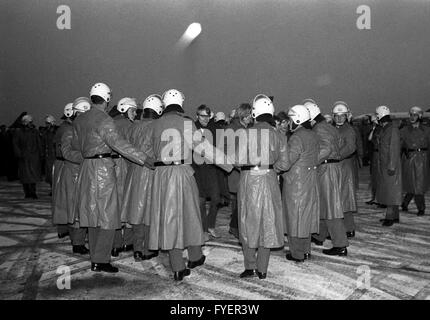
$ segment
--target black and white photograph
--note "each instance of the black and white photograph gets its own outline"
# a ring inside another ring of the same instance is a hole
[[[244,319],[267,317],[270,302],[281,302],[276,313],[289,306],[287,300],[345,301],[430,300],[430,63],[430,0],[0,0],[0,300],[131,300],[158,301],[157,314],[175,319],[238,317]]]

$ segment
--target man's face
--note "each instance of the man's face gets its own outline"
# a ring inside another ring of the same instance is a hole
[[[242,122],[247,126],[249,126],[252,122],[253,121],[252,116],[251,114],[248,115],[242,118]]]
[[[200,110],[199,112],[198,110],[197,116],[198,120],[202,127],[206,127],[208,124],[210,120],[210,114],[208,114],[206,110]]]
[[[341,126],[344,124],[347,118],[347,115],[345,113],[341,113],[339,114],[335,114],[334,116],[334,120],[336,124],[336,125]]]
[[[288,130],[289,124],[289,120],[282,120],[279,127],[281,128],[279,129],[283,132],[287,132]]]
[[[410,116],[410,122],[413,124],[417,122],[419,118],[419,115],[416,113],[411,113]]]
[[[137,111],[136,108],[129,108],[127,111],[128,116],[131,121],[134,121],[137,115]]]

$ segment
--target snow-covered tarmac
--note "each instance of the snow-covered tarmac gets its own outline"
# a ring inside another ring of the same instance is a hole
[[[4,178],[0,180],[0,299],[205,299],[373,299],[430,299],[430,209],[421,217],[417,217],[415,203],[411,203],[408,214],[401,212],[401,223],[388,228],[381,226],[379,219],[383,217],[383,209],[363,203],[369,199],[368,171],[367,167],[361,170],[361,180],[358,201],[359,210],[355,217],[357,228],[356,237],[351,239],[347,257],[332,257],[321,254],[323,248],[312,245],[312,259],[300,264],[285,260],[285,253],[288,248],[287,242],[284,250],[272,251],[267,279],[240,279],[239,275],[243,270],[243,256],[238,242],[228,231],[230,208],[221,209],[218,216],[217,225],[222,237],[208,242],[204,249],[207,259],[203,266],[193,269],[191,275],[180,282],[174,282],[166,253],[162,253],[152,261],[135,262],[131,252],[122,253],[111,261],[121,270],[116,274],[90,272],[89,256],[73,255],[69,238],[58,239],[56,229],[52,224],[48,186],[44,182],[38,185],[39,200],[24,200],[21,185],[17,182],[7,182]],[[71,273],[70,289],[58,289],[57,283],[64,283],[60,266],[69,266]],[[331,248],[331,242],[327,240],[323,247]],[[426,204],[430,207],[430,197],[426,195]]]

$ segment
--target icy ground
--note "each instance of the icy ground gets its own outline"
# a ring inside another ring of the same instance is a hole
[[[219,211],[217,225],[222,237],[206,243],[204,251],[207,255],[206,264],[193,270],[190,276],[180,283],[173,281],[167,254],[162,253],[152,261],[135,262],[130,251],[113,260],[113,264],[119,267],[120,272],[116,274],[95,273],[90,271],[90,262],[87,256],[72,254],[69,238],[58,239],[56,229],[51,222],[50,200],[48,187],[44,182],[38,185],[39,200],[24,200],[21,185],[16,182],[0,181],[0,299],[234,299],[430,299],[430,208],[422,218],[416,216],[416,208],[413,202],[408,213],[401,213],[401,223],[389,228],[382,228],[379,220],[383,215],[383,210],[363,203],[369,199],[367,167],[361,171],[361,181],[358,199],[359,210],[355,217],[357,228],[355,239],[351,239],[347,257],[332,257],[323,255],[320,247],[312,246],[312,259],[301,264],[285,260],[285,252],[288,248],[288,242],[284,250],[272,251],[267,279],[240,279],[239,275],[243,270],[243,257],[237,241],[228,232],[230,209],[224,208]],[[57,268],[64,265],[71,268],[71,289],[57,289]],[[331,242],[326,240],[324,247],[331,248]],[[430,196],[425,200],[430,207]]]

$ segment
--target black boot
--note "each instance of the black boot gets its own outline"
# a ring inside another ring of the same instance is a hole
[[[158,256],[159,252],[158,254],[158,251],[156,251],[148,255],[144,255],[143,258],[143,260],[149,260],[153,258]]]
[[[291,261],[300,262],[304,262],[304,259],[298,259],[293,257],[291,253],[287,253],[286,255],[286,259]]]
[[[247,278],[254,277],[256,274],[256,270],[254,269],[245,269],[245,271],[240,274],[240,278]]]
[[[91,266],[91,270],[97,272],[118,273],[117,272],[119,271],[118,268],[113,266],[109,263],[92,263]]]
[[[189,269],[192,269],[196,267],[204,264],[205,260],[205,255],[202,255],[200,259],[196,261],[188,261],[188,265],[187,265]]]
[[[424,210],[419,210],[417,214],[417,216],[423,216],[424,214]]]
[[[311,237],[311,242],[312,242],[318,246],[322,246],[323,245],[323,241],[320,241],[316,239],[313,237]]]
[[[116,257],[118,257],[120,252],[124,251],[123,250],[123,248],[113,248],[111,252],[111,256]]]
[[[189,276],[191,272],[189,268],[188,270],[186,267],[186,269],[176,272],[174,272],[174,280],[178,281],[182,281],[185,276]]]
[[[124,245],[123,247],[123,251],[125,252],[129,251],[133,251],[134,247],[133,244],[128,244],[130,245]]]
[[[86,248],[85,245],[73,245],[73,253],[78,253],[84,255],[89,253],[89,249]]]
[[[382,226],[384,226],[388,227],[393,225],[394,224],[394,220],[390,219],[384,219],[383,224],[382,222]]]
[[[347,238],[351,238],[355,237],[355,229],[354,231],[346,232]]]
[[[322,250],[323,253],[327,255],[348,256],[347,255],[347,248],[345,247],[334,247],[330,249],[326,249]]]
[[[259,279],[265,279],[267,277],[267,273],[264,273],[257,271],[257,275]]]
[[[305,253],[304,256],[304,260],[308,260],[311,259],[311,253]]]

